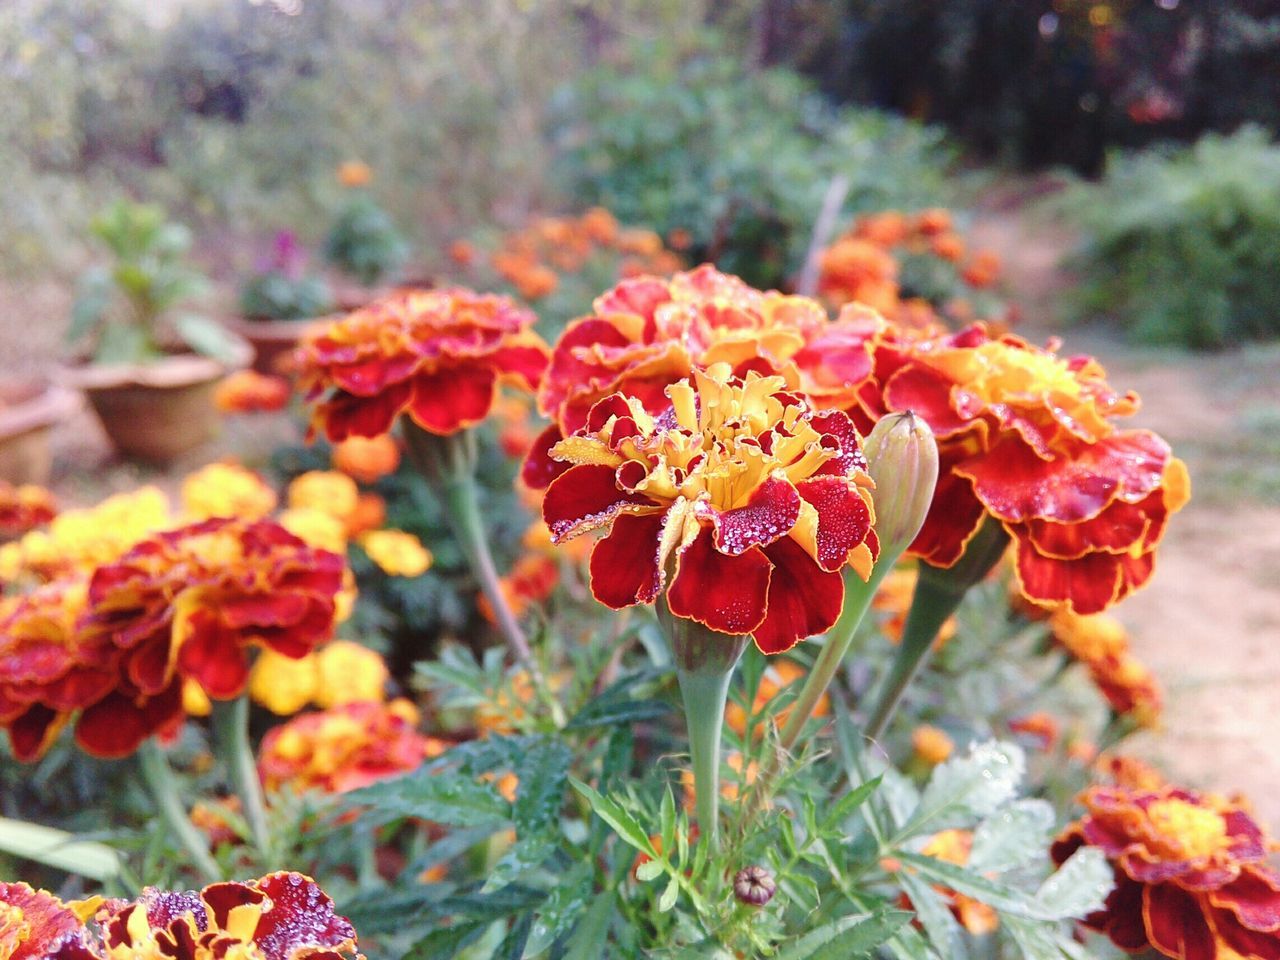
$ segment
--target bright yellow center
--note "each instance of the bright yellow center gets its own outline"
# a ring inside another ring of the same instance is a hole
[[[1148,818],[1164,840],[1182,856],[1191,859],[1207,858],[1226,846],[1228,839],[1225,821],[1219,813],[1179,799],[1156,800],[1147,809]]]

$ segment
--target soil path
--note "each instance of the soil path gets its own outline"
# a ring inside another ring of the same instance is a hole
[[[984,198],[974,224],[976,242],[997,250],[1004,260],[1011,292],[1026,309],[1025,335],[1040,341],[1051,331],[1063,334],[1069,352],[1089,352],[1101,358],[1115,387],[1138,390],[1144,407],[1134,424],[1158,430],[1188,463],[1193,480],[1193,501],[1171,523],[1152,583],[1114,610],[1131,631],[1135,652],[1158,674],[1167,689],[1163,728],[1134,742],[1134,747],[1183,783],[1224,793],[1245,792],[1268,822],[1280,828],[1280,753],[1273,738],[1280,729],[1272,712],[1280,684],[1280,488],[1273,480],[1280,465],[1280,348],[1264,347],[1207,356],[1135,348],[1102,331],[1065,329],[1055,322],[1053,306],[1071,279],[1056,265],[1075,242],[1072,232],[1051,216],[1028,207],[1035,191],[1005,188]]]

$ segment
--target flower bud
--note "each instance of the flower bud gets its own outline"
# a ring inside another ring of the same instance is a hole
[[[737,872],[734,879],[734,891],[736,899],[741,903],[751,906],[763,906],[771,900],[776,890],[776,884],[772,875],[766,868],[753,864]]]
[[[876,518],[875,529],[880,540],[881,558],[891,562],[910,545],[923,525],[934,495],[939,469],[937,446],[931,430],[923,419],[909,411],[887,415],[878,422],[863,444],[869,472],[876,485],[873,496]]]

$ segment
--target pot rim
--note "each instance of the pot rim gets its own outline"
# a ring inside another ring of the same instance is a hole
[[[79,393],[59,383],[42,378],[14,378],[3,381],[7,384],[34,387],[36,392],[22,400],[8,404],[0,404],[0,440],[7,440],[39,429],[52,427],[78,413],[83,408],[83,399]]]
[[[99,364],[88,362],[71,363],[60,366],[56,372],[57,381],[68,387],[88,391],[135,386],[161,388],[176,388],[189,386],[221,378],[229,373],[248,367],[254,356],[253,346],[237,333],[231,332],[235,357],[234,362],[224,362],[188,351],[172,354],[147,364]]]

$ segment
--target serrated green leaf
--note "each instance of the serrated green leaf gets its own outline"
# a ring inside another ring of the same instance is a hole
[[[1010,933],[1020,949],[1025,960],[1092,960],[1093,956],[1086,948],[1074,941],[1069,933],[1055,926],[1024,918],[1011,916],[1002,918],[1002,927]]]
[[[1104,902],[1114,887],[1114,872],[1100,849],[1093,847],[1081,847],[1066,860],[1053,875],[1047,878],[1036,893],[1034,899],[1042,917],[1050,919],[1079,919],[1102,908]]]
[[[617,681],[584,706],[567,723],[565,730],[587,729],[592,727],[620,725],[658,718],[670,712],[672,708],[666,701],[633,697],[633,693],[637,687],[654,682],[668,671],[650,668],[632,673]]]
[[[988,816],[1012,799],[1025,774],[1025,753],[1017,744],[993,741],[974,745],[966,755],[951,759],[937,767],[921,795],[920,803],[900,832],[902,836],[915,836],[926,830],[930,832]]]
[[[660,856],[654,848],[646,832],[639,822],[615,800],[602,795],[586,784],[570,776],[569,782],[588,802],[594,813],[612,827],[619,837],[636,849],[641,851],[656,859]]]
[[[558,823],[572,755],[567,745],[560,741],[540,737],[523,754],[515,766],[518,781],[517,794],[512,813],[517,838],[490,871],[483,888],[484,892],[490,892],[512,881],[529,869],[539,866],[558,848],[560,837]]]
[[[469,922],[433,931],[413,945],[404,955],[402,960],[454,960],[463,949],[477,941],[489,926],[489,922],[481,923]]]
[[[880,912],[855,914],[843,917],[810,931],[781,948],[777,955],[777,960],[855,960],[868,956],[913,917],[909,912],[884,910]]]
[[[972,848],[967,865],[978,873],[998,873],[1021,865],[1037,857],[1043,857],[1047,839],[1053,827],[1055,815],[1052,806],[1044,800],[1025,799],[1011,803],[982,822],[974,831]]]
[[[495,830],[510,822],[512,814],[511,807],[491,785],[453,774],[443,775],[435,771],[421,769],[405,776],[380,782],[346,794],[343,801],[351,808],[364,811],[364,815],[384,820],[402,817],[415,817],[447,825],[467,827],[492,826]]]
[[[1040,907],[1029,894],[961,867],[934,858],[913,853],[901,852],[895,854],[902,862],[913,866],[928,879],[973,898],[1000,911],[1035,919],[1048,920],[1059,919]]]
[[[881,785],[882,777],[878,777],[861,784],[837,801],[823,821],[820,830],[824,833],[837,826],[861,807],[872,794]]]
[[[894,881],[901,885],[930,941],[939,954],[952,960],[960,960],[968,957],[968,952],[963,942],[959,925],[947,904],[943,903],[934,887],[909,871],[902,871],[894,876]]]
[[[538,956],[571,929],[588,907],[594,884],[594,873],[592,864],[585,862],[574,866],[552,890],[542,905],[534,912],[530,938],[526,951],[529,956]]]

